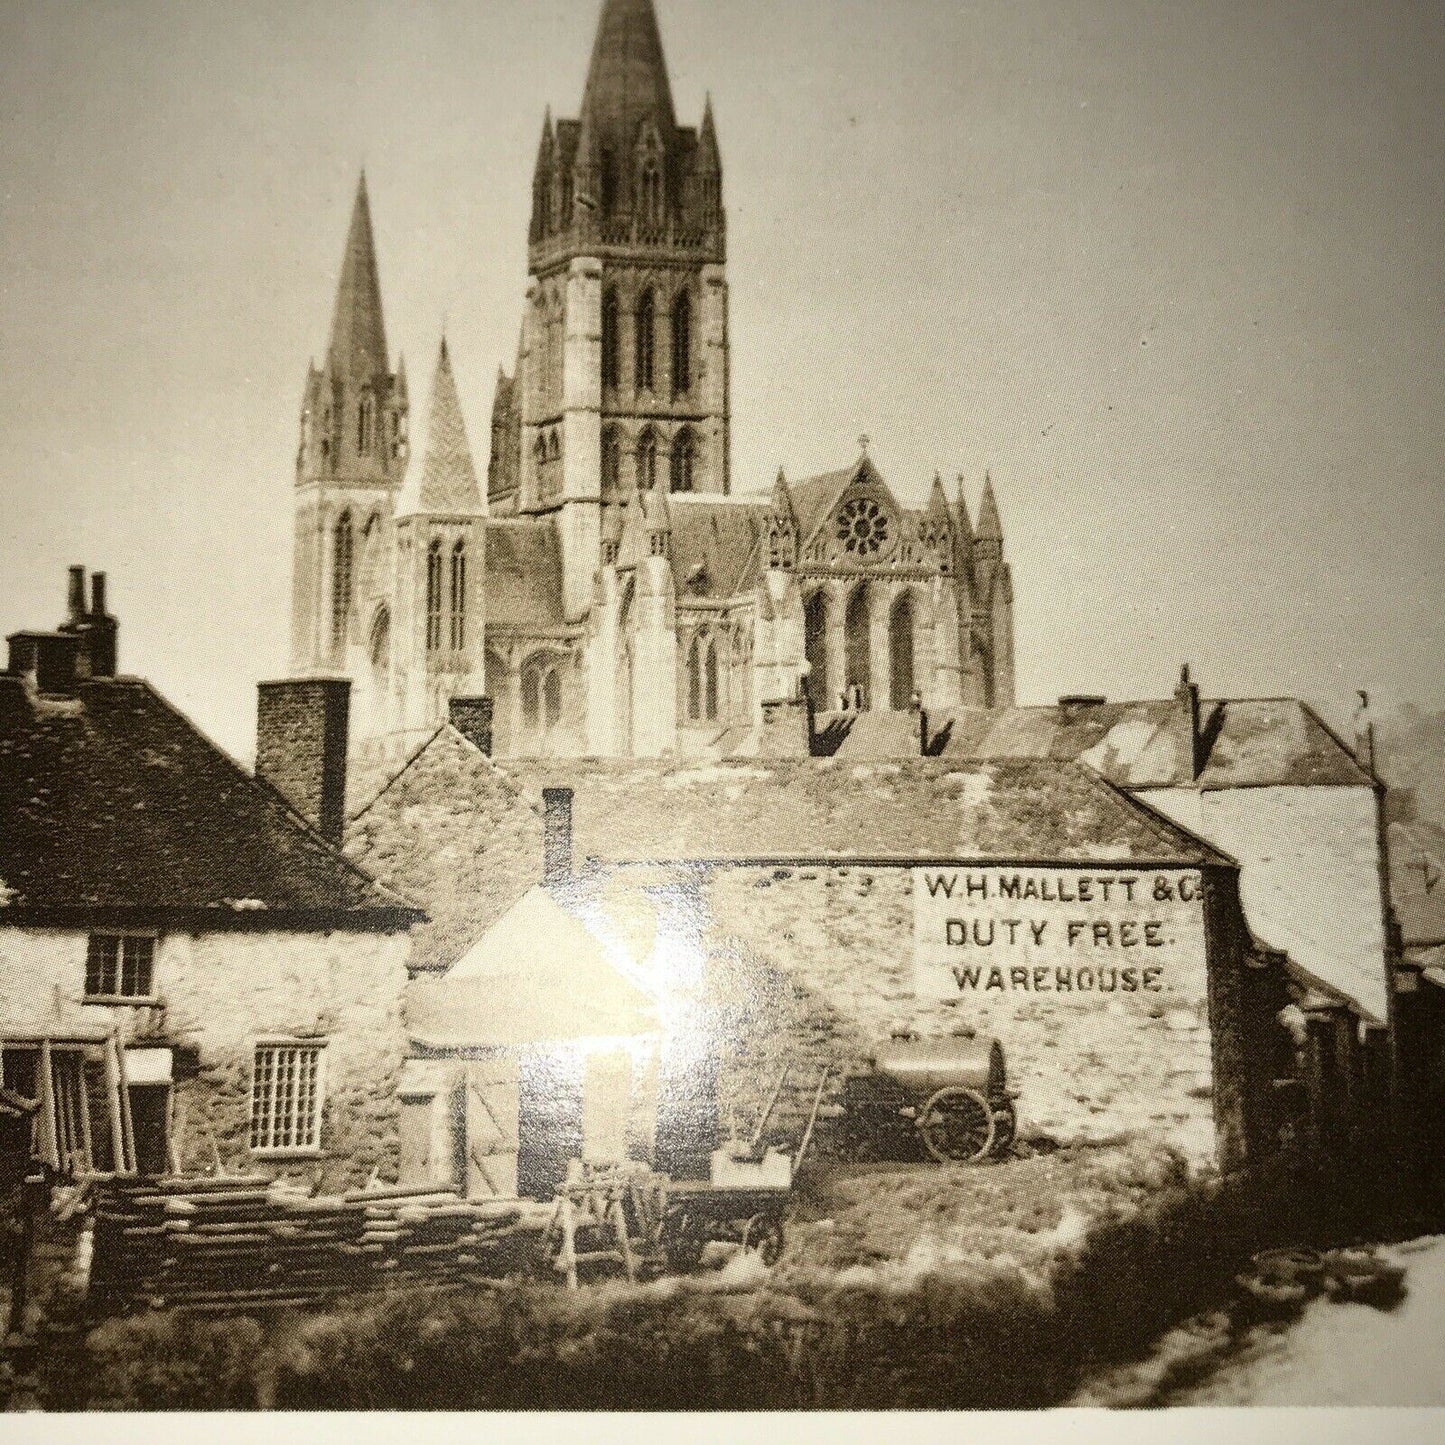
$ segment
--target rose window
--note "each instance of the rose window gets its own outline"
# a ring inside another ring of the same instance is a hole
[[[856,498],[845,505],[838,514],[837,536],[845,551],[859,558],[872,559],[882,552],[889,543],[891,526],[888,513],[875,501],[869,498]]]

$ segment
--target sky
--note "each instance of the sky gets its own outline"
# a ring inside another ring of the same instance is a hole
[[[971,506],[992,471],[1015,577],[1019,701],[1167,695],[1187,659],[1208,695],[1304,695],[1340,721],[1364,687],[1379,705],[1445,706],[1445,105],[1445,6],[1423,0],[657,0],[680,120],[695,123],[712,93],[729,211],[734,490],[747,492],[849,463],[861,436],[903,503],[922,503],[935,472],[964,481]],[[107,571],[125,671],[146,676],[235,755],[252,753],[255,681],[286,672],[294,447],[306,364],[323,350],[358,171],[368,174],[390,347],[404,352],[419,408],[445,325],[474,450],[484,464],[496,368],[514,359],[525,281],[530,177],[544,110],[577,114],[600,0],[0,0],[0,629],[58,623],[69,563]]]

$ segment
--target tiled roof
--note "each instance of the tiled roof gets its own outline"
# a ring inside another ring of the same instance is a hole
[[[518,520],[489,518],[486,531],[486,598],[488,627],[559,628],[565,625],[562,601],[562,567],[556,528],[549,520]]]
[[[1417,948],[1445,944],[1445,829],[1428,822],[1392,823],[1388,835],[1392,900],[1398,916],[1406,947]]]
[[[734,597],[751,589],[758,583],[766,504],[681,495],[669,498],[673,569],[679,594],[721,599]]]
[[[434,377],[424,446],[413,454],[394,510],[397,516],[419,513],[460,516],[478,515],[484,510],[446,341],[441,341]]]
[[[947,759],[1024,757],[1080,760],[1120,787],[1164,787],[1192,783],[1192,764],[1181,703],[1171,699],[1134,702],[941,711],[930,712],[930,752]],[[1199,785],[1207,789],[1270,785],[1369,785],[1372,781],[1347,748],[1307,705],[1295,699],[1204,701],[1201,718],[1206,755]],[[901,732],[864,726],[864,714],[836,752],[839,759],[909,755],[910,737]]]
[[[425,969],[450,966],[540,878],[542,857],[541,793],[545,786],[572,787],[575,861],[798,859],[998,858],[1087,862],[1109,860],[1197,865],[1227,860],[1223,854],[1075,763],[1019,760],[962,764],[935,760],[849,765],[821,759],[681,763],[595,760],[517,761],[489,759],[447,726],[350,825],[348,850],[367,867],[424,902],[432,921],[416,933],[412,961]]]
[[[248,775],[143,681],[126,678],[81,682],[74,699],[34,701],[19,678],[0,677],[0,922],[34,913],[104,910],[203,915],[217,927],[252,925],[277,914],[327,927],[393,928],[415,922],[421,913],[356,867],[311,831],[272,788]]]

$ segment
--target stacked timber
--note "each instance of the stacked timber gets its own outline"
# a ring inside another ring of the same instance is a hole
[[[90,1299],[102,1311],[183,1306],[219,1310],[312,1303],[336,1296],[403,1285],[462,1283],[502,1277],[516,1269],[525,1256],[526,1237],[544,1230],[551,1208],[516,1200],[467,1202],[450,1192],[389,1188],[355,1191],[339,1196],[315,1196],[263,1178],[219,1178],[202,1180],[114,1181],[97,1198]]]

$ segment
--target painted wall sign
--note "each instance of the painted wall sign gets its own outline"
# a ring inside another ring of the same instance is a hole
[[[966,867],[913,869],[915,987],[921,998],[1033,996],[1066,1004],[1094,1004],[1123,995],[1143,1000],[1167,993],[1198,993],[1205,969],[1203,886],[1198,872],[1163,872],[1051,867],[1020,868]]]

